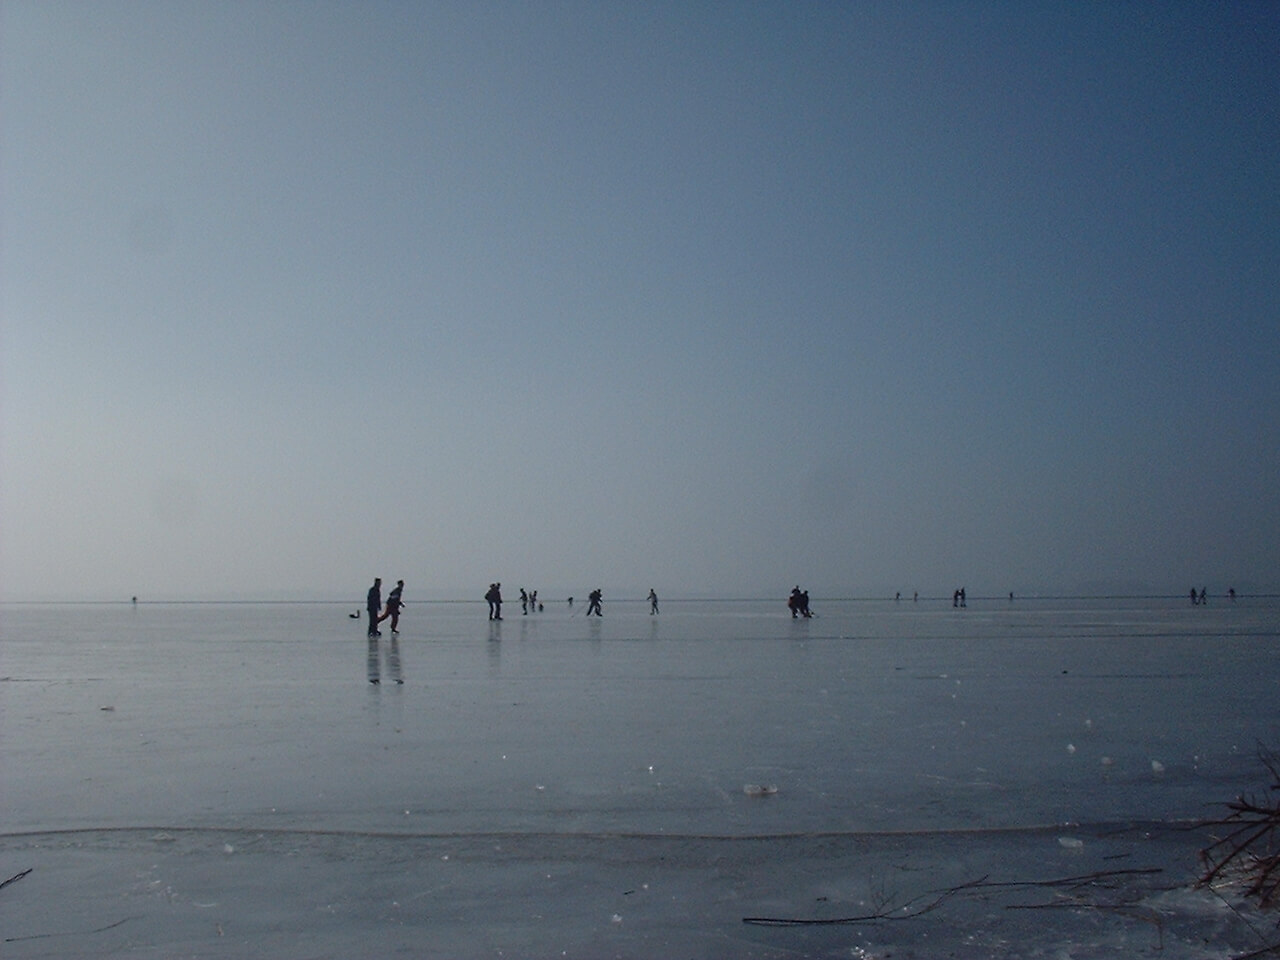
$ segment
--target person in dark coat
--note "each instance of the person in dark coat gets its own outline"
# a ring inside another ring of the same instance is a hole
[[[367,593],[368,631],[368,636],[380,636],[377,626],[382,605],[381,600],[381,579],[376,577],[374,583]]]
[[[500,583],[494,583],[491,584],[485,598],[489,605],[489,620],[501,620],[501,602]]]

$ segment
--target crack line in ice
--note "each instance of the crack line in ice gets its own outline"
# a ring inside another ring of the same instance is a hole
[[[130,833],[278,837],[324,837],[402,840],[442,840],[511,841],[537,839],[550,840],[690,840],[711,842],[946,837],[1017,835],[1060,831],[1067,827],[1082,832],[1105,832],[1162,829],[1188,831],[1213,825],[1216,820],[1196,818],[1176,818],[1169,820],[1123,820],[999,826],[883,830],[803,831],[769,833],[694,833],[599,831],[577,832],[538,831],[479,831],[423,832],[373,831],[326,828],[270,828],[202,826],[110,826],[0,832],[0,841],[30,838],[100,834],[121,835]]]

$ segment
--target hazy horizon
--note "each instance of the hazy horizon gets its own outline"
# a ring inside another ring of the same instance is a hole
[[[0,599],[361,595],[373,576],[477,596],[490,581],[548,589],[773,596],[800,582],[815,595],[1077,593],[1082,583],[1136,585],[1157,594],[1280,589],[1280,4],[745,4],[473,3],[193,4],[0,0]]]
[[[348,590],[320,591],[260,592],[235,595],[184,593],[118,596],[79,596],[67,593],[37,594],[23,599],[0,598],[0,605],[51,604],[129,605],[136,597],[137,604],[313,604],[350,605],[353,611],[362,611],[371,580]],[[1012,591],[1016,602],[1033,603],[1058,600],[1101,601],[1157,600],[1184,601],[1190,587],[1165,589],[1124,582],[1104,583],[1081,583],[1071,590],[1011,590],[965,588],[967,599],[977,605],[996,601],[1001,609]],[[954,588],[940,590],[902,591],[899,598],[892,593],[810,593],[814,603],[835,602],[900,603],[910,607],[914,600],[922,604],[952,603]],[[727,593],[688,591],[659,594],[661,603],[775,603],[783,614],[789,586],[781,590]],[[407,582],[404,595],[408,604],[472,604],[484,609],[483,589],[447,588]],[[1280,591],[1255,582],[1225,586],[1198,584],[1196,590],[1207,590],[1209,599],[1214,604],[1229,602],[1227,592],[1234,589],[1236,601],[1280,598]],[[574,599],[574,610],[585,610],[587,592],[595,587],[586,584],[580,589],[537,588],[539,601],[549,610],[565,610],[569,596]],[[604,589],[604,604],[640,605],[648,612],[648,589]],[[503,611],[519,616],[519,585],[503,584]],[[383,598],[395,581],[383,578]]]

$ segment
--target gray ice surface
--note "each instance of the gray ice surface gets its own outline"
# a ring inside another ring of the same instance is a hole
[[[483,604],[410,603],[396,638],[386,629],[371,649],[352,604],[12,605],[0,609],[0,879],[33,871],[0,890],[1,956],[843,957],[1136,956],[1231,958],[1280,940],[1273,917],[1259,916],[1233,892],[1194,889],[1205,828],[1238,793],[1266,790],[1258,746],[1280,746],[1279,606],[1273,601],[1020,601],[815,603],[817,619],[792,621],[781,602],[664,602],[662,615],[607,598],[603,620],[557,604],[529,617],[507,603],[502,624],[488,623]],[[867,918],[839,925],[761,922]]]

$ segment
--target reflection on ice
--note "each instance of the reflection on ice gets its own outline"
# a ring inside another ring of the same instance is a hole
[[[393,632],[389,640],[383,641],[380,637],[372,635],[367,638],[367,672],[369,683],[376,685],[380,684],[381,676],[380,662],[385,652],[388,678],[395,684],[404,684],[399,646],[399,636]]]

